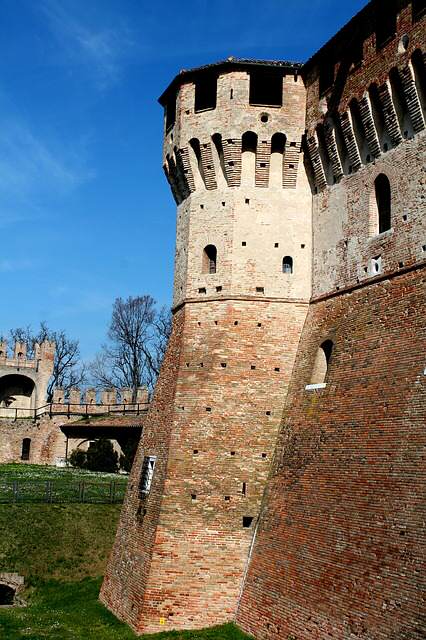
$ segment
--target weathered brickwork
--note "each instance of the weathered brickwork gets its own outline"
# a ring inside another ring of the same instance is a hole
[[[60,424],[65,418],[51,418],[47,415],[40,418],[35,422],[31,419],[26,418],[14,421],[6,419],[0,419],[0,463],[22,462],[23,439],[29,439],[29,452],[27,462],[38,464],[54,464],[58,461],[65,458],[66,450],[66,438],[59,428]]]
[[[425,423],[426,386],[425,365],[426,339],[424,321],[426,309],[426,277],[423,270],[408,273],[311,305],[302,337],[285,409],[283,426],[246,584],[238,615],[238,623],[257,638],[276,639],[295,637],[299,640],[358,638],[363,640],[394,639],[419,640],[425,638],[425,501],[426,479],[424,455],[426,442]],[[310,379],[317,348],[328,336],[334,341],[334,351],[325,389],[304,390]]]
[[[232,618],[237,602],[253,527],[243,527],[243,517],[256,519],[268,472],[281,414],[281,404],[289,381],[299,337],[306,314],[307,304],[260,302],[229,302],[213,301],[187,305],[176,316],[174,338],[168,356],[143,433],[137,464],[132,471],[129,491],[114,551],[102,592],[102,600],[140,632],[160,631],[160,618],[165,618],[172,627],[202,627]],[[158,455],[152,490],[147,500],[138,500],[138,484],[143,455]],[[152,552],[150,569],[145,559]]]
[[[426,636],[424,611],[425,567],[425,293],[425,24],[420,3],[376,1],[371,3],[305,65],[232,59],[178,75],[160,99],[166,111],[163,163],[177,206],[173,334],[141,441],[101,595],[102,602],[140,633],[207,626],[233,620],[260,640],[423,640]],[[149,464],[154,464],[151,488],[147,484]]]

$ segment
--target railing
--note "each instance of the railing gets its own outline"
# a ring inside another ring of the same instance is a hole
[[[66,482],[62,480],[35,480],[25,479],[7,480],[1,479],[0,484],[0,503],[18,504],[37,503],[80,503],[113,504],[123,502],[127,481],[92,481]]]
[[[35,422],[40,416],[49,415],[50,417],[63,415],[69,418],[72,416],[86,416],[86,417],[115,414],[126,415],[139,415],[146,412],[148,407],[148,402],[143,403],[98,404],[82,403],[84,404],[60,403],[50,403],[38,408],[0,407],[0,418],[6,418],[15,421],[19,419],[33,419]]]

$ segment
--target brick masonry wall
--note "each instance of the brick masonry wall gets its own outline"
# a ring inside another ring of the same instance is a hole
[[[248,575],[237,619],[242,628],[257,638],[311,640],[358,638],[364,640],[419,640],[426,637],[426,620],[424,602],[426,569],[425,564],[425,414],[426,402],[425,351],[426,276],[423,268],[311,305],[301,342],[285,408],[282,430]],[[317,348],[328,337],[335,343],[325,390],[307,391]]]
[[[269,302],[214,301],[188,304],[176,314],[173,338],[144,431],[113,553],[102,591],[102,600],[118,615],[139,632],[153,632],[168,628],[200,628],[233,619],[246,563],[253,530],[268,473],[285,395],[307,309],[307,304]],[[140,502],[137,495],[143,455],[159,455],[149,499]],[[245,516],[253,518],[251,527],[242,527]]]
[[[31,439],[30,456],[28,462],[38,464],[54,464],[58,458],[64,458],[66,450],[66,438],[60,430],[58,425],[65,421],[63,416],[51,419],[47,416],[38,419],[35,423],[32,419],[19,419],[15,421],[2,418],[0,421],[0,463],[4,463],[21,462],[22,442],[25,437]]]

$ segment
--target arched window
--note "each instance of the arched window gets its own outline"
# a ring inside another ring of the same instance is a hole
[[[288,256],[285,256],[282,261],[282,272],[286,274],[292,274],[293,272],[293,261],[292,257]]]
[[[210,274],[215,274],[217,269],[217,248],[213,245],[208,245],[204,248],[203,255],[203,273]]]
[[[391,229],[391,189],[389,180],[385,174],[379,174],[375,181],[375,202],[379,234]]]
[[[327,373],[331,358],[333,349],[333,342],[328,339],[322,343],[318,349],[315,360],[311,378],[311,384],[323,384],[326,380]]]
[[[21,460],[29,460],[30,456],[31,440],[30,438],[24,438],[22,442],[22,445]]]

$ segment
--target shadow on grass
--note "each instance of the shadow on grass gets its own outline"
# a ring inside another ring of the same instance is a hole
[[[0,610],[0,638],[12,640],[131,640],[137,637],[127,626],[116,619],[98,600],[101,579],[87,578],[79,582],[68,582],[52,581],[36,583],[27,595],[28,607]],[[141,637],[150,639],[199,640],[243,640],[249,638],[231,624],[199,631],[167,632]]]

